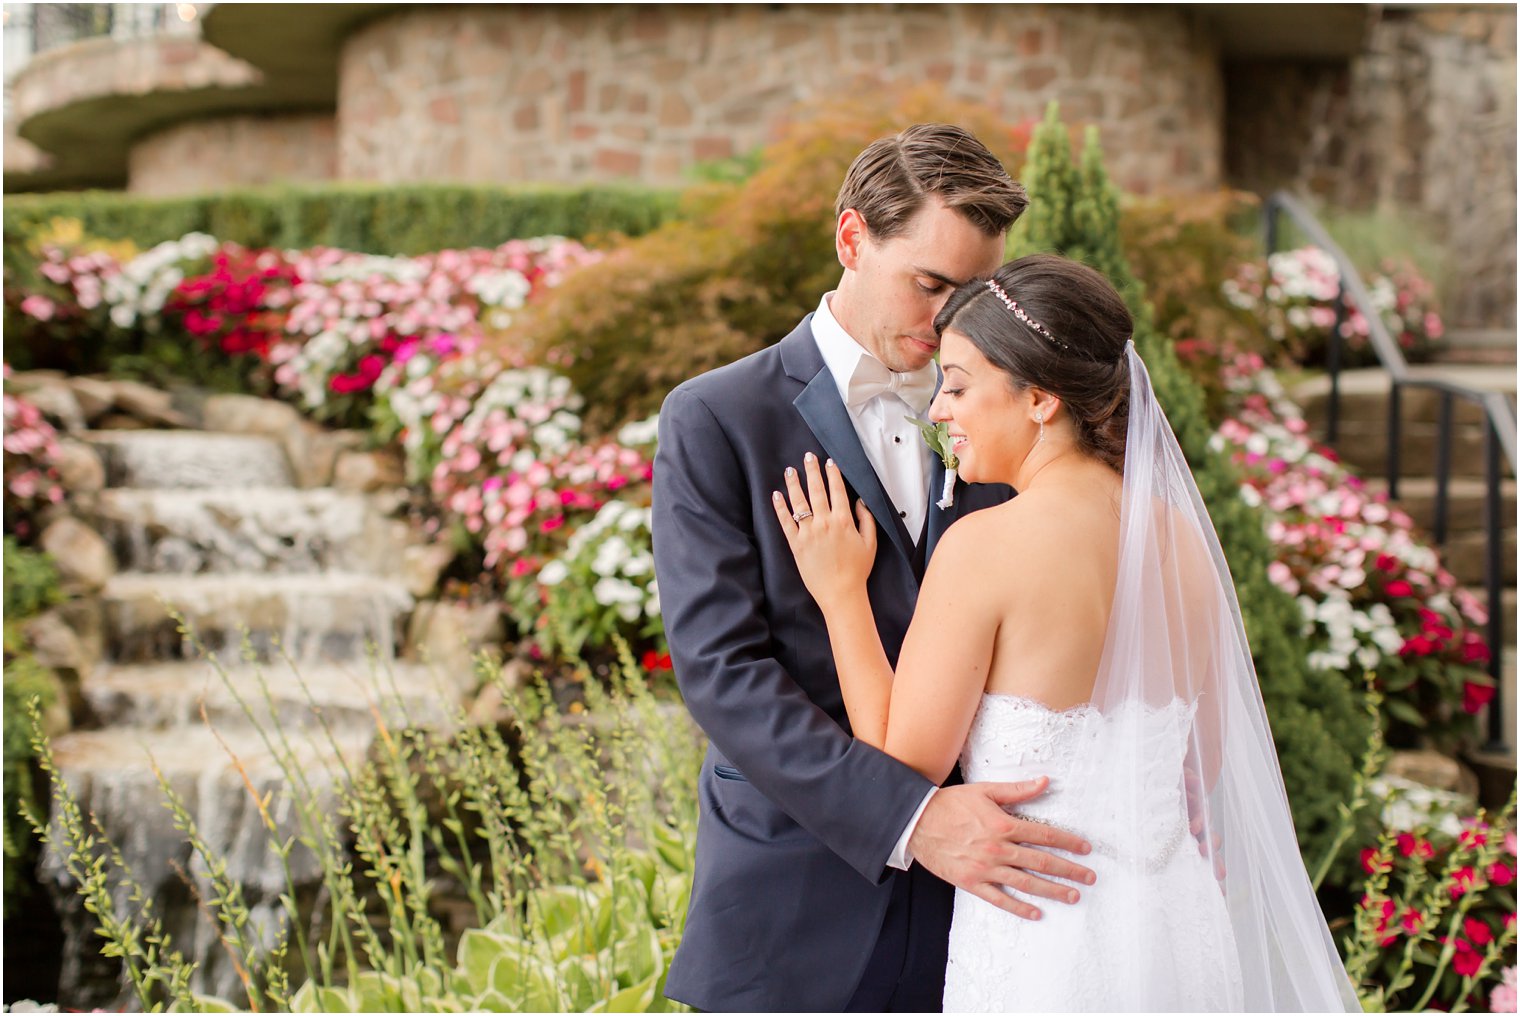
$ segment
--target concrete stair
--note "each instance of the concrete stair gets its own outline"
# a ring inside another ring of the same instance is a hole
[[[1483,598],[1488,545],[1485,518],[1486,487],[1484,453],[1485,416],[1476,404],[1454,399],[1446,540],[1438,547],[1443,565],[1462,583]],[[1387,491],[1388,413],[1389,377],[1382,369],[1345,370],[1340,377],[1338,437],[1333,446],[1342,461],[1364,478],[1371,491]],[[1505,752],[1474,755],[1470,760],[1487,783],[1512,781],[1515,773],[1517,488],[1513,469],[1501,458],[1500,512],[1502,545],[1499,556],[1503,588],[1499,609],[1504,625],[1500,701],[1504,710]],[[1397,502],[1428,535],[1434,529],[1436,485],[1434,476],[1441,398],[1435,391],[1405,388],[1401,391],[1399,485]],[[1499,392],[1514,401],[1516,390],[1514,330],[1457,333],[1437,363],[1411,368],[1416,377],[1444,379],[1484,392]],[[1330,385],[1328,376],[1318,375],[1295,385],[1288,394],[1302,407],[1316,440],[1326,441]],[[1480,730],[1487,731],[1487,716],[1481,716]]]

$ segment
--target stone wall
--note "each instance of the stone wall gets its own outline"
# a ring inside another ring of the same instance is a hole
[[[1217,186],[1222,166],[1222,91],[1216,47],[1185,9],[1167,7],[894,5],[606,6],[437,7],[400,13],[368,26],[347,39],[341,56],[337,121],[340,178],[379,181],[582,181],[632,178],[655,184],[679,184],[693,163],[739,155],[771,141],[799,104],[855,89],[935,81],[952,96],[987,101],[1012,123],[1039,118],[1050,99],[1060,99],[1067,120],[1099,123],[1114,175],[1123,186],[1139,191]]]
[[[149,195],[170,195],[212,191],[231,187],[332,180],[337,174],[337,149],[334,117],[326,114],[228,117],[193,121],[166,128],[137,141],[129,153],[129,191]]]
[[[1331,207],[1394,211],[1425,221],[1450,261],[1445,310],[1451,323],[1460,327],[1514,327],[1516,294],[1516,24],[1514,7],[1494,5],[1383,9],[1360,56],[1346,65],[1251,64],[1226,67],[1226,173],[1232,183],[1259,190],[1285,186],[1312,195]]]

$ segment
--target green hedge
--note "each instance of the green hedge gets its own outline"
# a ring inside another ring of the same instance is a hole
[[[110,239],[129,239],[143,248],[197,231],[250,247],[302,248],[322,245],[369,253],[414,255],[448,248],[493,247],[511,239],[555,234],[581,239],[614,233],[640,236],[673,217],[678,210],[679,192],[624,186],[541,187],[340,184],[336,185],[235,190],[195,196],[161,198],[99,191],[7,196],[3,216],[7,259],[30,235],[55,217],[79,218],[87,235]]]

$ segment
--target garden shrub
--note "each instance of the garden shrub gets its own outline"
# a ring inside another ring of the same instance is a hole
[[[641,235],[660,225],[677,211],[678,194],[665,190],[619,185],[569,187],[442,184],[386,185],[349,183],[306,187],[280,187],[222,191],[203,195],[160,198],[101,191],[7,197],[4,210],[4,236],[7,264],[29,237],[57,218],[78,219],[88,235],[132,242],[143,248],[199,231],[247,247],[287,248],[325,246],[377,254],[417,254],[451,248],[494,247],[509,239],[553,235],[583,238],[609,234]]]
[[[1223,288],[1239,264],[1261,258],[1260,200],[1250,193],[1222,190],[1198,194],[1138,197],[1126,200],[1121,210],[1120,229],[1124,253],[1149,302],[1156,331],[1168,337],[1183,367],[1203,392],[1209,420],[1218,422],[1226,414],[1229,395],[1223,382],[1223,367],[1233,354],[1267,352],[1269,340],[1258,317],[1226,299]]]
[[[1089,132],[1080,161],[1074,158],[1068,134],[1053,106],[1045,122],[1035,132],[1023,175],[1032,203],[1010,236],[1010,247],[1019,253],[1055,251],[1080,260],[1103,272],[1123,295],[1135,320],[1134,340],[1147,365],[1159,402],[1164,408],[1205,499],[1231,569],[1302,847],[1311,865],[1327,847],[1338,819],[1337,805],[1347,798],[1356,770],[1355,754],[1366,741],[1367,722],[1345,680],[1310,674],[1304,646],[1294,637],[1302,624],[1296,603],[1268,579],[1267,567],[1275,558],[1260,516],[1240,499],[1240,478],[1227,460],[1208,446],[1213,431],[1202,392],[1181,365],[1169,339],[1157,330],[1142,282],[1133,274],[1120,246],[1118,193],[1106,174],[1095,132]]]
[[[587,402],[587,425],[602,430],[655,413],[666,394],[680,382],[780,340],[837,284],[841,271],[833,246],[833,201],[851,161],[870,142],[918,121],[950,121],[972,130],[1012,171],[1019,161],[1022,133],[999,122],[987,108],[947,100],[937,89],[922,89],[894,95],[873,86],[848,99],[826,103],[797,120],[783,139],[765,151],[762,168],[738,186],[700,188],[688,200],[685,216],[612,252],[603,264],[569,279],[521,325],[540,351],[539,361],[561,364]]]

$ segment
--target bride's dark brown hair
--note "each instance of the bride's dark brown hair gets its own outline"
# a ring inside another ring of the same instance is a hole
[[[1037,387],[1059,396],[1073,424],[1079,449],[1122,472],[1128,419],[1129,373],[1125,347],[1133,332],[1132,319],[1121,297],[1102,274],[1083,264],[1057,255],[1037,254],[1013,260],[994,271],[992,279],[1044,333],[1019,318],[984,279],[972,280],[953,292],[933,323],[939,335],[952,328],[967,338],[989,362],[1007,374],[1016,390]]]

